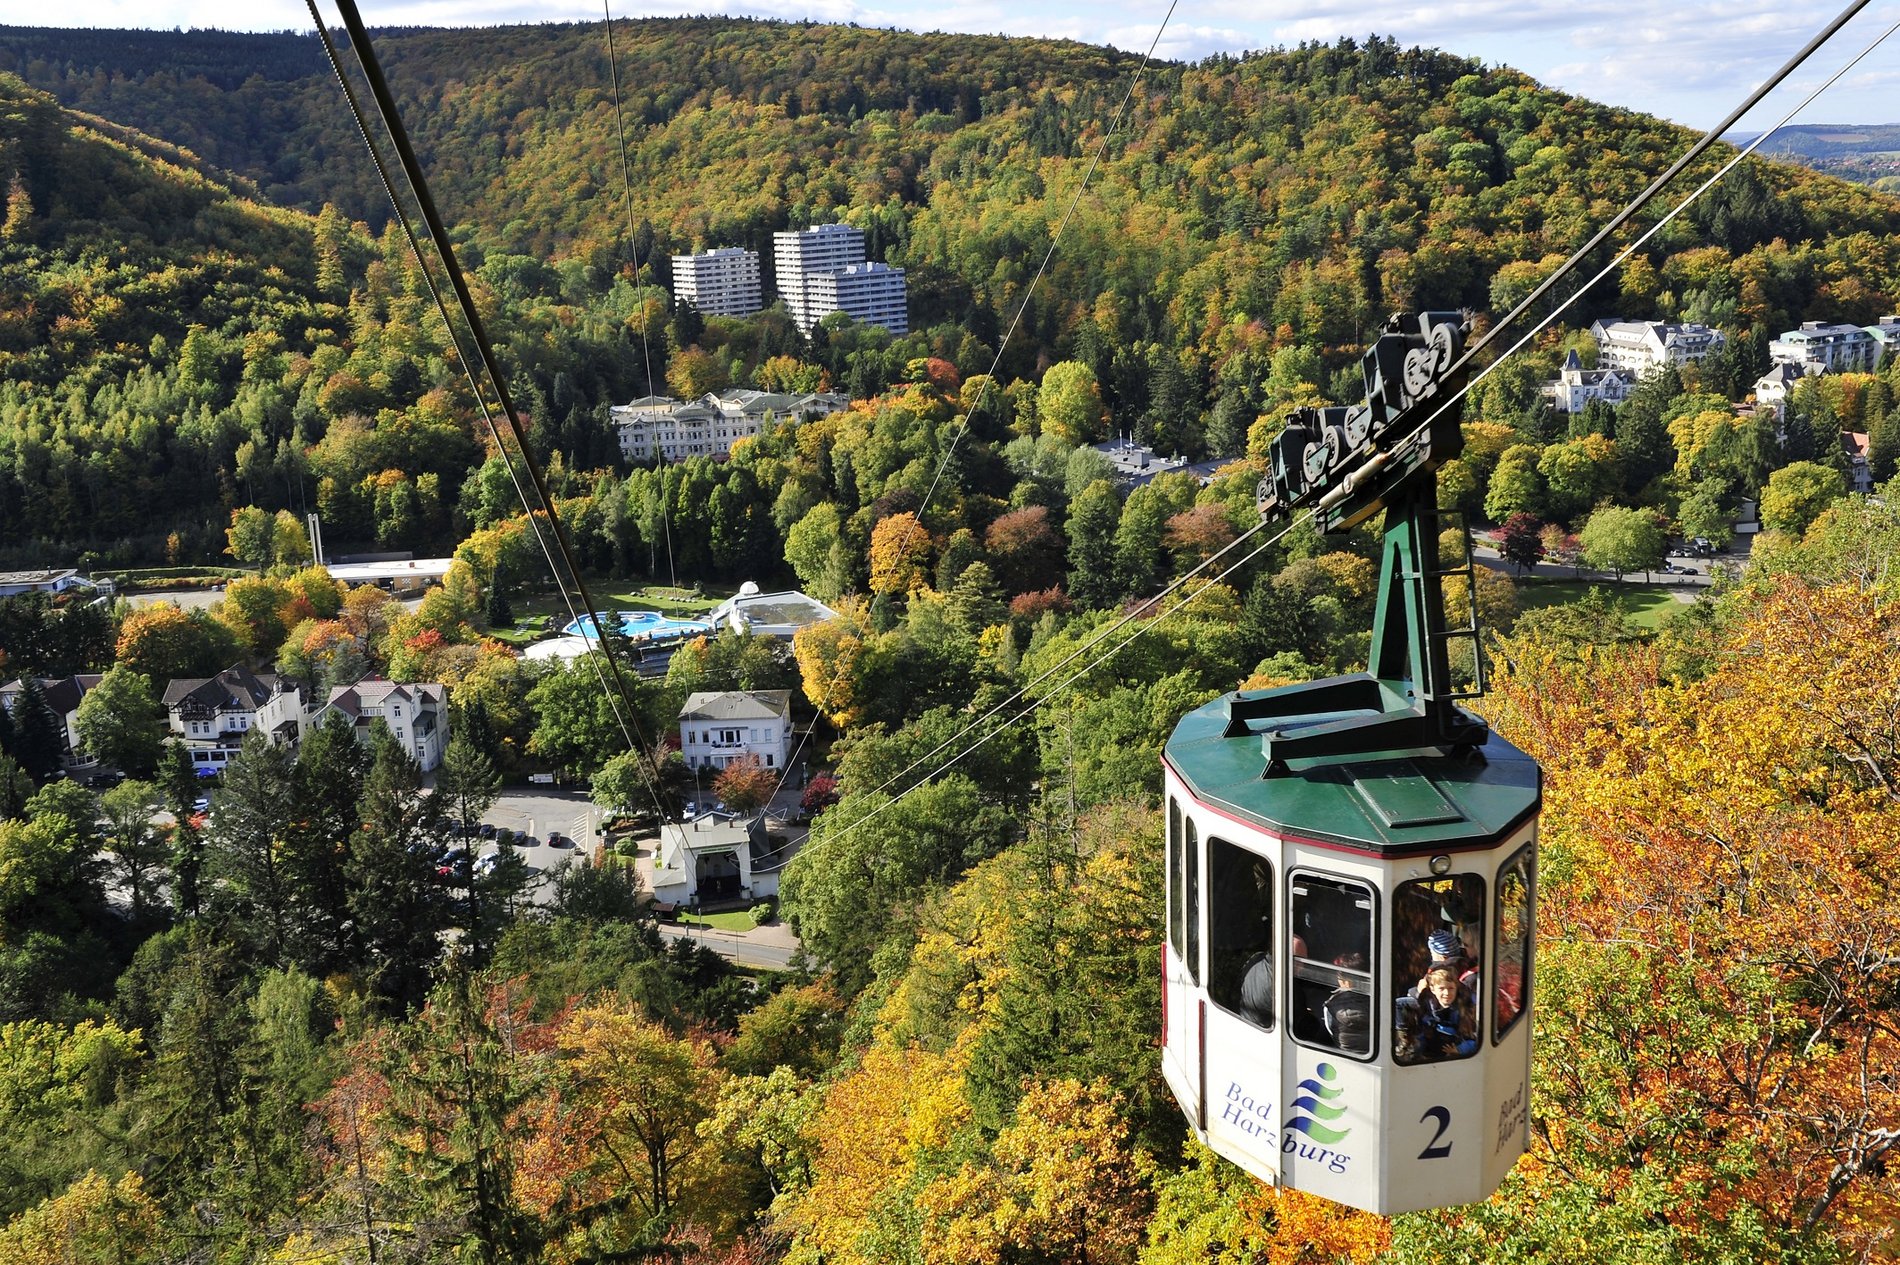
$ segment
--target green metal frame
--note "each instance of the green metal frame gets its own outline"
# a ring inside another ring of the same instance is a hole
[[[1388,502],[1368,672],[1294,685],[1255,695],[1234,696],[1226,737],[1262,732],[1267,777],[1287,772],[1290,761],[1435,747],[1465,751],[1483,745],[1490,737],[1487,723],[1459,705],[1449,663],[1448,643],[1453,637],[1474,636],[1475,628],[1447,630],[1439,554],[1433,478],[1416,479]],[[1284,720],[1278,727],[1261,723]]]

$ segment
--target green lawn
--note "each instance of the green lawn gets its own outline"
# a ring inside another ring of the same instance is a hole
[[[1652,631],[1658,629],[1667,614],[1686,605],[1675,596],[1682,590],[1676,587],[1630,581],[1619,583],[1608,581],[1555,581],[1531,578],[1517,580],[1517,595],[1520,612],[1568,603],[1580,599],[1592,588],[1601,588],[1638,626]]]
[[[682,912],[678,916],[679,923],[686,925],[697,925],[730,932],[743,933],[754,929],[754,924],[748,911],[735,911],[705,915],[693,915]]]

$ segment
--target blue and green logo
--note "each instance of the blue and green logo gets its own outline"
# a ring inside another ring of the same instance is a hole
[[[1334,1101],[1344,1096],[1343,1088],[1330,1084],[1338,1075],[1337,1069],[1329,1063],[1321,1062],[1316,1069],[1318,1079],[1309,1078],[1300,1082],[1298,1088],[1303,1092],[1292,1102],[1293,1113],[1287,1122],[1287,1128],[1299,1130],[1319,1143],[1334,1145],[1345,1139],[1351,1133],[1351,1128],[1337,1129],[1329,1126],[1345,1115],[1346,1108]]]

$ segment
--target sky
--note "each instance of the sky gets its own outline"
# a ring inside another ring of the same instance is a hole
[[[1394,5],[1357,0],[1179,0],[1170,18],[1167,0],[663,0],[609,0],[615,18],[712,14],[853,23],[916,30],[1071,38],[1145,53],[1166,20],[1156,54],[1183,59],[1372,33],[1515,67],[1555,88],[1706,129],[1720,120],[1825,24],[1844,0],[1803,5],[1774,0],[1419,0]],[[65,0],[53,10],[15,10],[5,21],[85,27],[199,27],[257,31],[310,28],[303,0]],[[600,21],[600,0],[356,0],[367,24],[472,26],[550,21]],[[1895,35],[1793,121],[1801,123],[1886,123],[1900,121],[1900,107],[1889,102],[1900,79],[1900,35]],[[1758,131],[1774,124],[1813,88],[1900,18],[1900,0],[1872,3],[1737,129]],[[330,0],[318,0],[327,15],[335,12]]]

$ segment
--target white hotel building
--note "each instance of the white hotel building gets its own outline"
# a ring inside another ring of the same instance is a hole
[[[753,315],[762,310],[760,264],[757,252],[731,246],[695,254],[671,256],[675,299],[687,303],[703,315],[742,317]]]
[[[637,463],[655,459],[674,463],[693,456],[725,457],[737,441],[763,433],[768,422],[792,422],[823,416],[849,406],[846,396],[826,393],[794,396],[743,389],[734,389],[685,402],[662,396],[646,396],[610,409],[610,418],[617,428],[621,452],[628,461]]]

